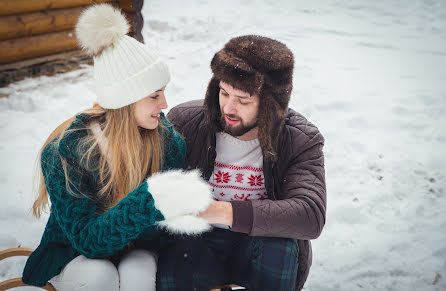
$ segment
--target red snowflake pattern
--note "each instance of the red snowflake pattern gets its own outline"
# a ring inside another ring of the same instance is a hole
[[[235,194],[231,199],[232,201],[237,200],[249,201],[250,199],[248,198],[252,196],[252,194]]]
[[[235,200],[243,200],[245,196],[245,194],[239,194],[241,195],[235,194],[234,197]]]
[[[230,181],[230,177],[229,172],[225,172],[217,171],[219,172],[215,173],[215,179],[217,183],[228,183]]]
[[[222,191],[219,195],[223,197],[224,195],[225,197],[225,195]]]
[[[257,199],[262,200],[263,200],[267,198],[267,195],[265,191],[262,195],[262,193],[258,193],[255,195],[260,197]]]
[[[244,183],[243,182],[244,177],[243,179],[244,174],[238,173],[240,174],[236,174],[236,179],[235,177],[236,181],[236,182],[240,183]]]
[[[252,175],[248,178],[249,180],[249,182],[247,182],[251,185],[249,186],[261,186],[263,185],[263,181],[264,179],[261,175],[257,175],[257,176]]]

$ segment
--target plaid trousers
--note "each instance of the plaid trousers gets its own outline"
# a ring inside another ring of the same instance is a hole
[[[264,237],[252,237],[244,234],[216,228],[214,230],[197,237],[176,237],[176,243],[161,252],[158,260],[157,281],[157,290],[201,290],[208,291],[217,285],[230,284],[237,284],[252,290],[294,290],[297,275],[298,263],[298,247],[295,239]]]

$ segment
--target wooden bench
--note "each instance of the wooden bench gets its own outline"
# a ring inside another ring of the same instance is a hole
[[[24,248],[18,247],[20,248],[12,248],[0,251],[0,261],[7,258],[11,257],[20,256],[29,256],[34,250],[30,248]],[[0,291],[6,290],[18,287],[27,286],[31,286],[24,283],[21,278],[14,278],[0,282]],[[231,284],[229,285],[217,286],[210,291],[216,291],[220,290],[220,291],[243,290],[247,289],[239,289],[243,287],[236,285]],[[40,288],[45,290],[52,291],[57,291],[49,282],[46,285]]]
[[[7,258],[17,256],[29,256],[34,250],[30,248],[12,248],[1,251],[0,252],[0,261]],[[22,281],[22,278],[14,278],[4,281],[0,282],[0,291],[23,286],[29,286]],[[49,283],[42,287],[41,286],[42,289],[52,291],[56,291],[56,289]]]

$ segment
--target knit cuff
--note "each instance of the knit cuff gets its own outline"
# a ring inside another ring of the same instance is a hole
[[[247,233],[247,234],[251,233],[253,221],[253,209],[251,201],[231,201],[232,206],[233,210],[233,224],[231,230],[236,232]]]

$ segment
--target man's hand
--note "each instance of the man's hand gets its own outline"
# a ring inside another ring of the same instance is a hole
[[[233,219],[233,214],[232,205],[230,202],[222,201],[213,201],[209,207],[204,211],[200,212],[198,216],[203,218],[211,224],[215,224],[216,223],[226,225],[232,227]]]

